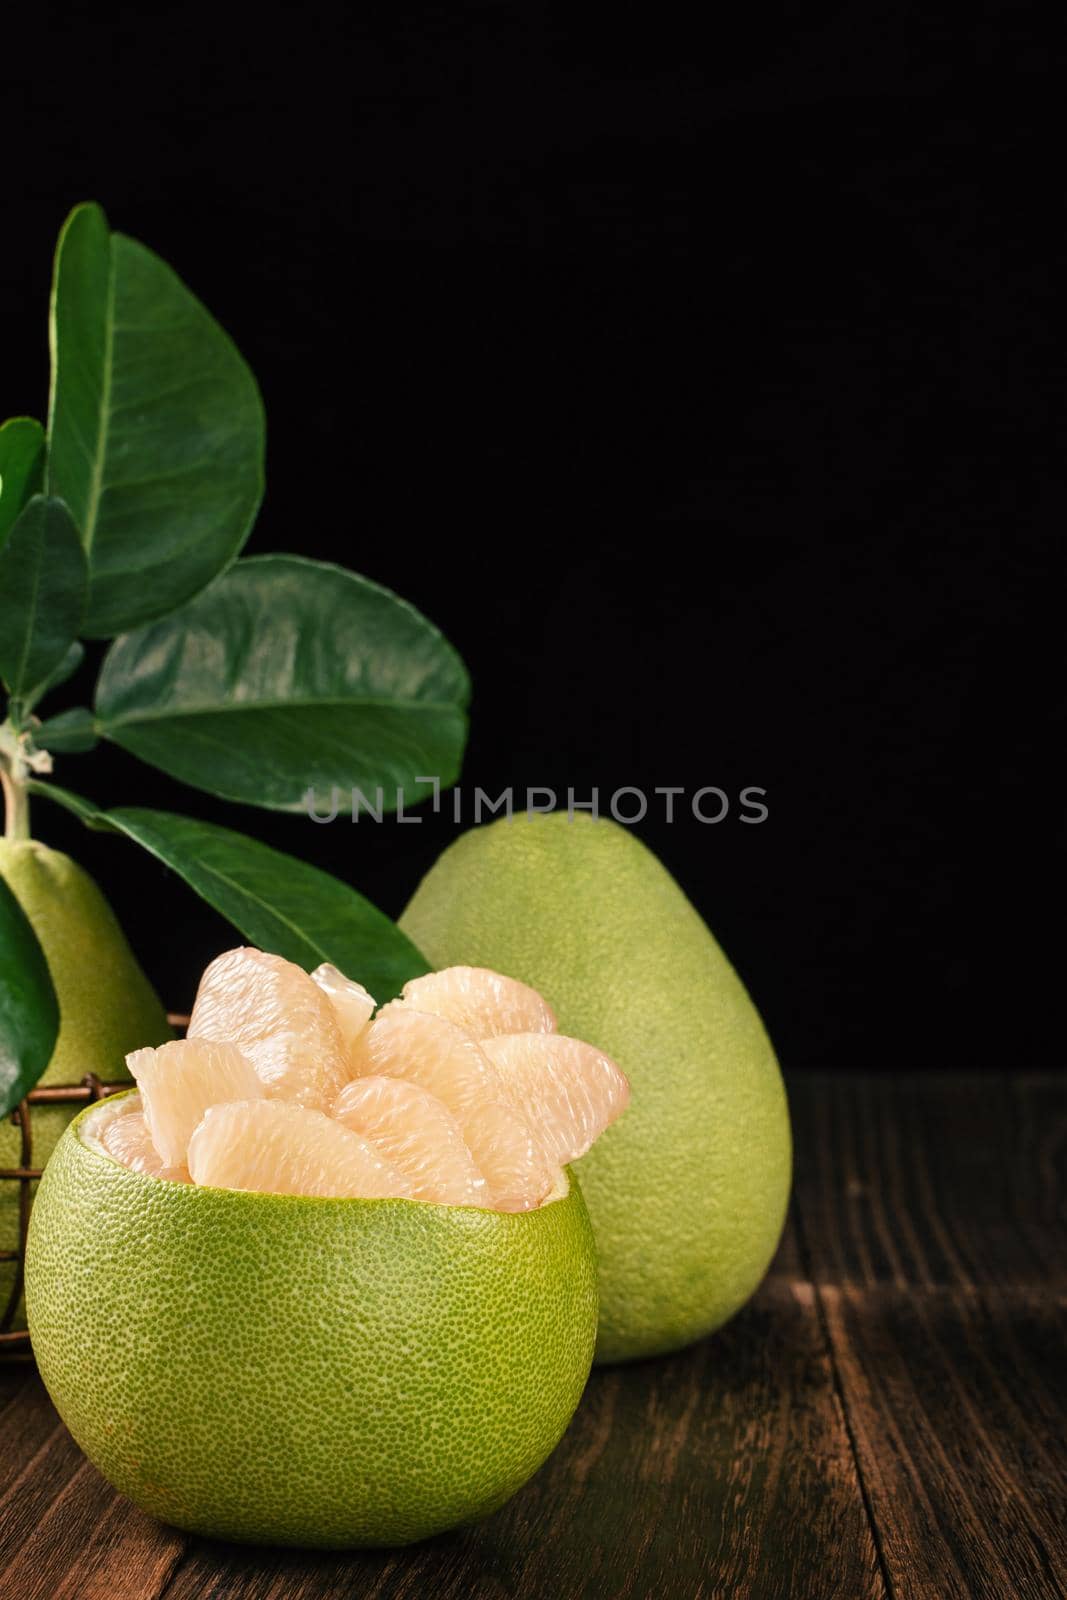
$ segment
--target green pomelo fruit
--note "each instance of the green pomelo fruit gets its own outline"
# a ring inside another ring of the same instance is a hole
[[[457,963],[489,967],[535,987],[556,1010],[560,1031],[593,1043],[615,1059],[632,1082],[631,1106],[578,1164],[600,1260],[599,1360],[614,1361],[668,1352],[712,1331],[736,1312],[761,1282],[781,1234],[791,1181],[791,1137],[783,1084],[769,1039],[741,982],[698,914],[657,859],[632,835],[610,821],[559,813],[497,822],[468,832],[446,850],[419,887],[399,924],[436,969]]]
[[[244,1541],[338,1547],[405,1544],[493,1511],[526,1481],[558,1442],[581,1396],[593,1356],[597,1310],[592,1230],[577,1186],[534,1212],[510,1214],[402,1200],[328,1199],[200,1188],[135,1174],[87,1143],[94,1106],[67,1129],[44,1176],[32,1218],[27,1263],[27,1300],[34,1351],[47,1388],[76,1441],[111,1483],[144,1510],[190,1531]]]
[[[137,962],[112,911],[91,878],[70,858],[35,841],[0,841],[0,872],[34,929],[46,958],[59,1004],[60,1028],[53,1055],[40,1082],[44,1085],[77,1084],[91,1071],[103,1081],[128,1080],[124,1055],[144,1044],[158,1044],[171,1037],[164,1009]],[[79,1106],[54,1105],[33,1107],[31,1166],[42,1168]],[[16,1249],[18,1242],[18,1183],[0,1179],[0,1252]],[[21,1166],[21,1133],[10,1118],[0,1121],[0,1170]],[[4,1311],[14,1279],[15,1263],[0,1260],[0,1316]],[[20,1312],[12,1326],[25,1326]]]

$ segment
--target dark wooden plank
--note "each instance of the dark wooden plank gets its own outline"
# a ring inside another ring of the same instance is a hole
[[[1050,1235],[1061,1236],[1067,1219],[1067,1084],[1063,1076],[1019,1074],[1010,1080],[1011,1099],[1016,1109],[1015,1157],[1011,1174],[1012,1201],[1015,1215],[1048,1231]]]
[[[135,1510],[123,1497],[112,1492],[105,1503],[101,1497],[108,1487],[91,1468],[79,1484],[84,1485],[83,1505],[90,1520],[77,1564],[54,1594],[56,1600],[158,1600],[188,1545],[186,1537]]]
[[[799,1235],[825,1325],[885,1572],[895,1600],[926,1595],[1029,1600],[1067,1592],[1067,1359],[1067,1292],[1063,1221],[1067,1084],[1046,1079],[964,1078],[935,1074],[892,1079],[804,1080],[791,1086],[798,1137],[797,1203]]]
[[[10,1493],[16,1492],[18,1483],[31,1468],[31,1463],[61,1425],[45,1393],[32,1362],[0,1363],[0,1571],[2,1566],[4,1520],[3,1507]]]
[[[737,1599],[862,1600],[885,1595],[810,1284],[793,1272],[794,1240],[786,1239],[777,1268],[753,1304],[723,1333],[675,1357],[595,1373],[574,1424],[550,1462],[506,1508],[480,1525],[401,1552],[317,1556],[246,1549],[195,1539],[165,1592],[168,1600],[352,1600],[367,1595],[387,1600],[564,1597],[731,1596]]]
[[[864,1481],[878,1529],[882,1556],[895,1600],[1045,1600],[1067,1593],[1067,1494],[1063,1450],[1067,1422],[1064,1303],[1035,1291],[840,1289],[824,1284],[817,1291],[823,1304]]]
[[[23,1547],[52,1504],[63,1494],[73,1477],[85,1463],[60,1422],[32,1365],[21,1362],[0,1368],[0,1566],[0,1600],[23,1600],[10,1574]]]
[[[0,1600],[34,1600],[38,1595],[53,1600],[157,1600],[186,1548],[186,1537],[142,1514],[109,1486],[77,1450],[36,1380],[40,1398],[34,1397],[34,1406],[48,1409],[53,1426],[47,1442],[30,1463],[30,1470],[11,1493],[7,1507],[0,1507]]]
[[[0,1366],[0,1600],[29,1600],[38,1595],[64,1600],[156,1600],[185,1546],[184,1538],[142,1516],[106,1484],[80,1454],[57,1415],[32,1364]]]
[[[841,1285],[958,1286],[1028,1285],[1067,1291],[1067,1231],[1061,1226],[1067,1158],[1067,1095],[1050,1080],[1032,1079],[1013,1086],[1005,1078],[927,1072],[877,1077],[811,1075],[791,1080],[790,1093],[797,1138],[796,1189],[814,1281]]]

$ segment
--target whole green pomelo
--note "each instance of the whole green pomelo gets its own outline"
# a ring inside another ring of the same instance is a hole
[[[764,1275],[781,1234],[791,1182],[791,1135],[783,1084],[770,1040],[741,982],[699,915],[654,855],[626,830],[607,820],[559,813],[503,820],[469,831],[448,848],[423,881],[399,922],[433,966],[480,965],[522,980],[540,991],[556,1011],[561,1032],[592,1042],[615,1059],[632,1082],[631,1107],[578,1164],[599,1252],[601,1311],[597,1359],[615,1361],[671,1351],[716,1329],[746,1302]]]
[[[511,1214],[403,1200],[328,1199],[213,1189],[150,1178],[121,1166],[92,1144],[93,1121],[113,1109],[107,1104],[85,1111],[64,1134],[39,1188],[27,1253],[27,1301],[34,1352],[51,1397],[78,1444],[110,1482],[146,1511],[190,1531],[244,1541],[336,1547],[404,1544],[494,1511],[532,1475],[560,1439],[582,1394],[592,1360],[597,1318],[595,1253],[589,1222],[577,1185],[533,1212]]]
[[[129,1080],[124,1055],[144,1044],[159,1044],[171,1036],[163,1006],[137,962],[112,911],[92,879],[72,859],[36,841],[0,841],[0,873],[19,902],[35,932],[46,959],[59,1004],[60,1027],[53,1055],[40,1081],[42,1085],[77,1084],[91,1071],[103,1081]],[[32,1111],[32,1167],[43,1167],[79,1106],[36,1106]],[[0,1252],[18,1247],[18,1183],[0,1179]],[[0,1169],[21,1166],[21,1133],[9,1118],[0,1122]],[[0,1261],[0,1312],[1,1316],[14,1280],[15,1263]],[[20,1312],[11,1326],[25,1326]]]

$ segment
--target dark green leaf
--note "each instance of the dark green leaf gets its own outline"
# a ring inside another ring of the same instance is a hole
[[[262,495],[265,422],[256,382],[230,339],[166,264],[135,240],[110,232],[102,209],[92,204],[77,207],[65,224],[57,248],[52,307],[53,370],[49,425],[48,474],[50,489],[69,503],[89,556],[91,583],[85,634],[106,638],[170,611],[204,586],[235,557],[248,536]]]
[[[45,435],[40,423],[28,417],[18,417],[5,422],[0,428],[0,549],[27,500],[42,488],[45,448]]]
[[[44,679],[31,689],[25,692],[21,698],[24,711],[28,711],[51,691],[69,680],[81,666],[85,656],[85,650],[81,643],[75,639],[61,660]]]
[[[57,800],[90,825],[124,833],[176,872],[250,942],[310,969],[327,960],[362,983],[382,1002],[394,997],[409,979],[430,970],[409,939],[381,912],[349,886],[318,869],[234,831],[172,814],[136,808],[122,808],[99,814],[84,800],[49,784],[32,783],[32,791]]]
[[[15,523],[0,553],[0,673],[13,697],[33,688],[64,660],[79,629],[84,612],[87,577],[85,555],[69,511],[61,500],[37,495],[30,499]]]
[[[239,562],[179,613],[115,641],[105,660],[97,688],[96,713],[101,734],[177,778],[226,798],[275,809],[299,811],[313,789],[319,814],[326,812],[337,789],[344,809],[358,788],[373,805],[379,787],[387,810],[395,807],[398,787],[411,805],[432,787],[415,779],[437,777],[445,788],[457,777],[465,738],[469,684],[462,660],[434,627],[411,606],[383,588],[337,567],[292,556],[267,556]]]
[[[46,960],[33,929],[6,882],[0,876],[0,1117],[6,1116],[33,1087],[51,1060],[59,1025],[58,1005]]]
[[[33,729],[33,742],[36,747],[54,753],[80,753],[93,749],[98,739],[93,715],[87,708],[73,708],[44,721],[40,726]]]

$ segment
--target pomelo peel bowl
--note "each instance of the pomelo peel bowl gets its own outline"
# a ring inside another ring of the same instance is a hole
[[[554,1449],[578,1402],[592,1361],[597,1319],[596,1263],[591,1228],[576,1181],[542,1144],[535,1110],[508,1099],[491,1061],[488,1081],[500,1100],[474,1107],[469,1083],[438,1076],[439,1112],[427,1105],[435,1064],[422,1065],[398,1092],[353,1093],[331,1118],[336,1065],[308,1059],[311,1088],[301,1081],[299,1059],[283,1042],[259,1049],[270,1060],[262,1096],[203,1107],[191,1138],[182,1092],[159,1096],[159,1079],[168,1066],[184,1067],[191,1095],[211,1100],[198,1055],[183,1064],[178,1045],[157,1054],[144,1086],[84,1111],[61,1138],[38,1192],[27,1250],[27,1301],[33,1346],[44,1381],[76,1441],[112,1484],[147,1512],[191,1531],[237,1540],[330,1547],[404,1544],[482,1516],[505,1502]],[[462,1193],[480,1195],[479,1204],[452,1204],[407,1197],[433,1183],[434,1138],[448,1116],[446,1153],[493,1103],[508,1126],[510,1167],[471,1190],[481,1166],[467,1146]],[[356,1192],[365,1144],[377,1162],[373,1199]],[[535,1180],[515,1157],[514,1126],[529,1133]],[[228,1175],[226,1185],[196,1180],[204,1159]],[[360,1062],[341,1028],[342,1076]],[[169,1164],[152,1158],[152,1112]],[[623,1108],[619,1084],[603,1125]],[[555,1125],[550,1150],[569,1148]],[[558,1080],[547,1098],[565,1105]],[[274,1171],[289,1192],[271,1192]],[[389,1058],[372,1060],[379,1081]]]
[[[588,1220],[576,1186],[536,1211],[512,1214],[399,1200],[338,1199],[229,1191],[164,1181],[125,1169],[85,1139],[102,1109],[85,1111],[60,1142],[35,1204],[28,1254],[30,1327],[43,1379],[76,1441],[114,1486],[149,1513],[187,1529],[232,1539],[332,1547],[403,1544],[488,1513],[510,1497],[554,1449],[578,1402],[591,1364],[596,1322],[595,1267]]]

